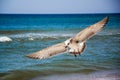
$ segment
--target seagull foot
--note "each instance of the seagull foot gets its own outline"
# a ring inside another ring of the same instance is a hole
[[[77,57],[77,56],[74,52],[74,56]]]

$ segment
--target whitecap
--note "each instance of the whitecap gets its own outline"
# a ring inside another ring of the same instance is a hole
[[[2,36],[1,38],[0,36],[0,42],[8,42],[12,41],[12,39],[6,36]]]
[[[22,33],[20,34],[10,35],[10,37],[15,38],[29,38],[29,40],[34,40],[36,38],[54,38],[65,37],[69,37],[73,36],[73,34],[67,33]]]
[[[31,41],[35,39],[31,37],[28,39],[31,40]]]

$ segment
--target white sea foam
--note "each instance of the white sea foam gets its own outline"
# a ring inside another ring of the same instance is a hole
[[[13,34],[9,35],[9,37],[16,38],[27,38],[31,40],[38,38],[43,38],[41,39],[46,38],[54,38],[67,37],[71,37],[75,36],[78,32],[79,31],[74,32],[68,31],[56,32],[52,31],[54,32],[41,32],[43,33],[36,32],[38,33],[34,32],[36,33],[32,32],[34,33],[30,32],[22,33],[17,34]],[[101,36],[106,36],[119,35],[120,33],[118,31],[112,30],[114,31],[104,31],[100,32],[97,34],[95,35],[98,36],[96,35]],[[31,39],[32,38],[34,39]]]
[[[31,37],[28,39],[31,40],[31,41],[35,39]]]
[[[51,38],[64,37],[70,37],[74,35],[75,34],[62,33],[22,33],[24,34],[21,34],[9,35],[14,38],[50,38],[51,36]]]
[[[34,32],[36,33],[28,32],[26,33],[12,34],[6,36],[13,38],[15,40],[30,40],[31,41],[43,39],[50,39],[48,38],[54,39],[67,38],[69,38],[74,36],[78,33],[76,32],[71,32],[67,31],[69,32],[43,32],[41,33],[37,32],[39,33]],[[119,35],[120,34],[118,31],[117,33],[113,32],[102,32],[95,35],[96,36],[106,36]],[[5,41],[1,40],[3,41],[0,40],[0,42],[1,42],[12,41],[10,39],[6,40],[5,38]]]
[[[7,42],[12,41],[12,39],[6,36],[2,36],[1,38],[0,36],[0,42]]]

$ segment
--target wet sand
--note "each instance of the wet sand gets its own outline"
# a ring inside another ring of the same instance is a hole
[[[120,70],[110,70],[108,71],[102,71],[96,72],[89,74],[74,73],[72,74],[62,74],[60,75],[56,74],[58,75],[53,75],[42,77],[37,77],[30,80],[120,80]]]

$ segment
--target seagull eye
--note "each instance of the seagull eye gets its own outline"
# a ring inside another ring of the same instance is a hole
[[[79,43],[79,41],[76,41],[76,43]]]

